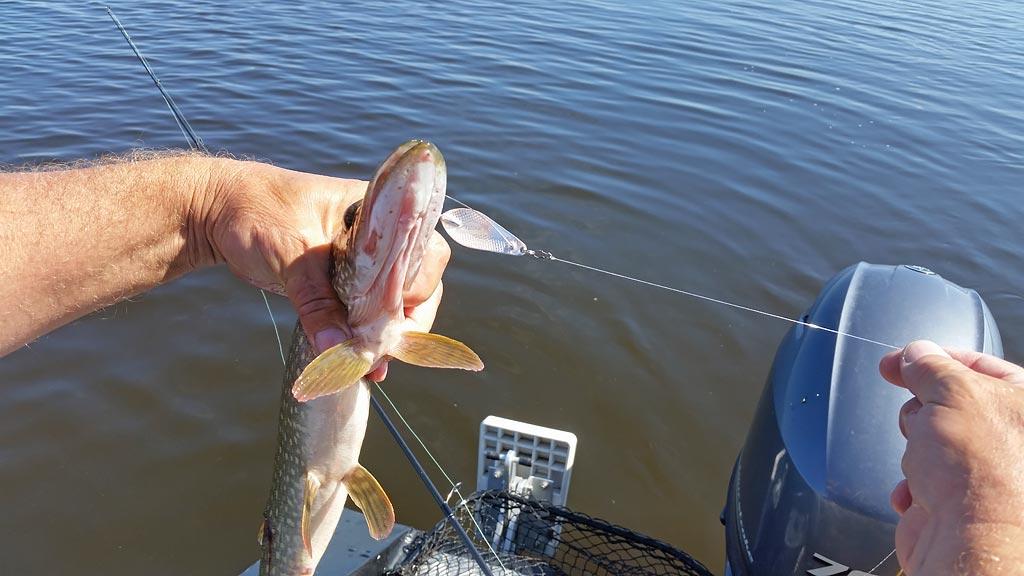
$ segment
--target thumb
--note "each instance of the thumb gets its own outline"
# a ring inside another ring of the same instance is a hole
[[[286,293],[298,314],[300,322],[307,337],[318,353],[351,338],[351,331],[348,326],[345,310],[332,286],[328,274],[331,245],[326,244],[308,249],[285,268],[283,279]]]
[[[921,340],[909,343],[904,349],[900,361],[900,372],[902,384],[918,397],[922,403],[945,403],[951,391],[955,388],[965,372],[970,372],[962,363],[952,358],[943,348],[931,341]]]

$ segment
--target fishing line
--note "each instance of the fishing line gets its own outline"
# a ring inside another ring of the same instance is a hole
[[[888,343],[763,310],[703,294],[666,285],[557,257],[548,251],[529,249],[523,241],[488,216],[452,196],[446,196],[463,207],[444,212],[441,219],[442,225],[451,238],[459,244],[471,249],[515,256],[527,255],[537,259],[558,262],[628,281],[753,313],[845,337],[877,345],[889,349],[897,350],[901,348]],[[896,553],[895,548],[867,573],[872,574]]]
[[[894,555],[896,551],[895,547],[891,552],[876,565],[872,569],[867,572],[867,574],[872,574]],[[902,573],[902,570],[899,571]]]
[[[714,303],[785,321],[813,329],[819,330],[873,344],[898,351],[900,347],[891,344],[797,319],[769,312],[743,305],[693,292],[656,283],[572,261],[559,258],[547,253],[534,257],[564,263],[615,277],[677,293]]]
[[[286,366],[287,364],[284,353],[283,344],[275,317],[272,310],[267,296],[265,290],[259,289],[261,295],[273,327],[275,336],[277,343],[282,364]]]
[[[466,207],[452,209],[442,214],[441,223],[450,237],[459,244],[471,249],[515,256],[527,255],[537,259],[562,263],[636,283],[753,313],[845,337],[877,345],[888,349],[899,350],[901,347],[888,343],[745,305],[695,292],[682,289],[558,257],[547,251],[529,249],[523,241],[486,215],[460,201],[455,201]]]
[[[109,6],[105,6],[106,11],[143,66],[161,94],[179,129],[188,141],[190,149],[200,151],[207,155],[211,154],[209,150],[193,129],[171,96],[164,88],[161,82],[125,28]],[[258,288],[272,322],[282,364],[286,366],[286,362],[282,339],[267,296],[264,290]]]
[[[465,208],[472,210],[473,210],[473,208],[456,198],[455,197],[445,193],[445,197],[451,200]]]
[[[413,467],[419,477],[444,513],[446,519],[463,542],[485,576],[493,576],[489,567],[465,530],[455,517],[453,511],[437,489],[375,396],[371,395],[371,402],[375,410]],[[146,70],[163,97],[179,128],[188,141],[190,148],[209,154],[209,150],[193,129],[168,92],[163,88],[162,84],[120,21],[108,5],[106,11]],[[483,540],[503,571],[507,571],[499,556],[490,543],[458,488],[409,423],[379,385],[375,383],[376,387],[386,399],[407,428],[459,495],[461,500],[460,504],[466,508],[474,525],[479,532]],[[279,331],[265,291],[260,289],[265,304],[274,328],[282,363],[287,364]],[[457,203],[465,205],[456,199],[449,197]]]

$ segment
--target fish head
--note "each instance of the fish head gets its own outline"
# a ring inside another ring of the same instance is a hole
[[[410,288],[420,268],[424,251],[440,217],[446,188],[446,164],[438,148],[430,142],[414,140],[403,144],[393,151],[377,170],[360,204],[345,219],[352,222],[345,235],[333,244],[334,288],[348,309],[348,323],[355,330],[383,319],[404,318],[403,292]]]

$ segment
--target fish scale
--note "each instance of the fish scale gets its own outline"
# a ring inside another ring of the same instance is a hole
[[[317,423],[311,411],[343,413],[347,415],[347,419],[338,422],[337,432],[351,422],[350,440],[354,448],[353,457],[357,461],[368,414],[368,388],[365,381],[339,393],[322,397],[307,403],[298,402],[292,393],[292,385],[302,371],[316,356],[300,324],[294,328],[282,390],[277,443],[271,493],[264,516],[267,522],[262,528],[261,575],[304,574],[306,559],[303,553],[296,559],[281,556],[275,560],[272,556],[274,550],[290,550],[304,552],[305,545],[302,534],[302,519],[306,488],[306,474],[316,464],[302,439],[317,433]],[[343,505],[348,493],[344,485],[339,483],[333,497]]]
[[[304,547],[301,531],[302,508],[305,497],[306,472],[309,468],[309,454],[302,449],[300,438],[309,431],[303,415],[308,408],[297,401],[291,392],[292,385],[301,372],[317,356],[298,322],[292,334],[292,342],[288,355],[281,397],[277,445],[271,491],[264,517],[266,522],[261,527],[261,576],[268,576],[279,573],[289,574],[295,571],[294,567],[286,565],[287,558],[272,559],[273,550],[298,550]],[[318,399],[322,402],[330,402],[338,400],[340,395]]]

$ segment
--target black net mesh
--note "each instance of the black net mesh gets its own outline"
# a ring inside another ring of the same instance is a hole
[[[685,553],[657,540],[565,508],[542,504],[499,491],[478,492],[467,499],[467,505],[457,507],[456,517],[471,536],[495,576],[532,575],[711,575],[702,564]],[[451,526],[443,520],[431,530],[418,537],[407,547],[406,556],[399,566],[387,574],[407,576],[482,574]],[[500,559],[500,564],[482,538],[473,521],[477,522]]]

